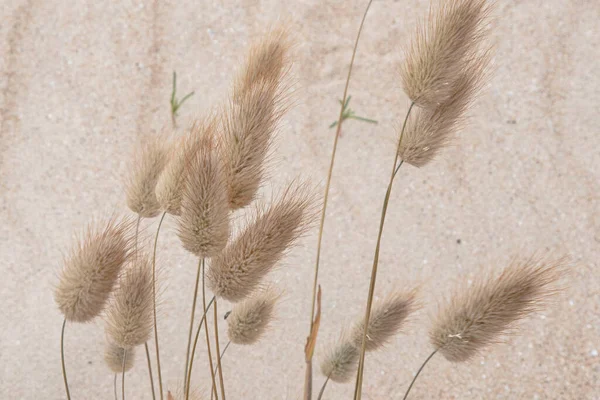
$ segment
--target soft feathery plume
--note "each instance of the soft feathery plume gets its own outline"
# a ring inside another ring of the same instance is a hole
[[[488,0],[448,0],[442,2],[437,11],[431,11],[427,22],[419,26],[415,37],[406,53],[406,60],[401,69],[404,89],[410,99],[420,107],[432,110],[446,101],[452,95],[456,80],[460,78],[468,61],[477,58],[482,42],[486,35],[485,22],[490,11],[490,6]]]
[[[514,261],[495,279],[480,279],[474,282],[471,287],[462,290],[452,297],[443,310],[438,313],[430,333],[430,339],[435,348],[450,362],[462,362],[470,359],[486,346],[498,342],[501,335],[509,333],[514,327],[516,322],[541,308],[551,295],[555,294],[559,289],[556,285],[565,272],[567,264],[567,258],[553,259],[534,256],[522,261]]]
[[[186,395],[184,390],[180,388],[175,392],[175,396],[171,391],[168,391],[167,400],[201,400],[202,396],[200,395],[200,391],[196,389],[190,391],[188,399],[187,397],[186,399]]]
[[[138,254],[135,258],[126,268],[119,280],[119,285],[114,294],[106,316],[106,331],[109,338],[117,345],[127,349],[144,343],[150,338],[153,327],[153,287],[152,270],[150,258],[145,254]]]
[[[55,290],[55,301],[67,320],[77,322],[87,322],[99,315],[103,310],[117,280],[123,265],[129,260],[132,254],[132,247],[133,243],[131,230],[132,226],[131,220],[125,218],[118,220],[113,218],[104,224],[90,227],[71,253],[65,260],[58,284]]]
[[[104,359],[108,367],[115,373],[123,373],[123,358],[125,354],[125,367],[124,372],[128,371],[134,366],[135,348],[125,349],[115,344],[110,341],[107,341],[105,346]]]
[[[269,151],[269,147],[280,120],[288,107],[285,92],[285,76],[290,66],[290,62],[287,54],[290,46],[285,30],[279,29],[269,33],[251,49],[246,65],[234,82],[233,94],[227,106],[221,114],[223,131],[223,146],[221,147],[227,181],[230,208],[234,210],[249,205],[254,199],[264,174],[264,163]]]
[[[241,301],[254,291],[264,276],[268,274],[285,253],[307,229],[309,225],[314,219],[315,214],[314,200],[306,186],[302,184],[292,183],[278,200],[274,201],[267,209],[257,207],[253,220],[238,237],[229,244],[218,257],[214,258],[207,274],[209,286],[215,295],[232,302]]]
[[[130,174],[126,183],[127,204],[130,209],[141,217],[146,218],[152,218],[159,214],[161,207],[156,196],[156,185],[160,175],[168,161],[169,157],[169,151],[165,137],[146,139],[136,150],[130,170]]]
[[[417,290],[394,292],[382,301],[374,305],[371,314],[367,333],[366,350],[373,351],[383,347],[399,330],[410,314],[417,310],[419,306],[417,302]],[[354,326],[351,332],[351,336],[357,349],[361,347],[364,333],[364,319]]]
[[[180,215],[183,191],[186,180],[186,176],[185,172],[189,162],[197,152],[201,145],[200,139],[196,131],[192,129],[174,145],[170,153],[168,162],[159,177],[157,182],[155,191],[157,199],[163,211],[176,216]]]
[[[487,74],[487,68],[489,64],[489,53],[486,53],[477,59],[470,62],[454,83],[450,97],[442,104],[434,109],[418,109],[414,111],[409,119],[399,145],[399,157],[404,161],[416,167],[422,167],[434,159],[441,149],[451,144],[455,132],[462,127],[465,117],[465,113],[481,88]]]
[[[242,302],[235,304],[231,313],[227,318],[228,330],[228,337],[232,343],[244,345],[250,345],[256,343],[268,328],[274,313],[275,304],[280,294],[271,288],[267,288],[258,292]]]
[[[190,154],[185,173],[186,178],[182,196],[180,217],[178,221],[178,235],[185,249],[200,257],[214,257],[226,246],[229,235],[229,214],[227,188],[222,164],[214,144],[215,123],[209,122],[205,124],[197,123],[192,129],[194,135],[199,136],[199,145],[195,154]]]
[[[342,336],[336,345],[328,350],[324,358],[321,362],[321,373],[326,377],[335,382],[342,383],[348,382],[355,374],[358,365],[359,351],[354,342],[354,339],[348,335],[342,335]]]

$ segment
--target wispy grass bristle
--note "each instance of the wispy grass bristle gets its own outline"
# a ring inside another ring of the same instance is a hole
[[[359,354],[359,350],[356,346],[353,338],[348,335],[343,335],[336,344],[336,345],[327,350],[325,355],[320,365],[321,373],[326,377],[335,382],[342,383],[347,382],[354,377],[358,364]]]
[[[395,291],[382,301],[374,304],[369,321],[367,333],[366,350],[373,351],[383,347],[400,329],[410,315],[420,307],[417,301],[417,290],[409,291]],[[351,336],[357,349],[361,347],[364,333],[364,319],[353,327]]]
[[[222,157],[224,161],[228,188],[230,208],[234,210],[248,205],[253,201],[260,186],[264,173],[264,164],[269,152],[270,145],[281,118],[289,106],[286,95],[286,76],[291,64],[288,55],[290,44],[285,30],[277,29],[268,33],[251,49],[246,64],[235,80],[231,99],[221,114],[222,119],[223,135]]]
[[[226,246],[229,235],[229,214],[227,188],[222,164],[214,144],[215,126],[214,121],[204,123],[198,123],[192,128],[194,135],[198,135],[200,144],[195,154],[190,154],[191,158],[187,164],[185,173],[186,179],[181,202],[181,213],[178,222],[178,235],[185,249],[199,257],[214,257]]]
[[[135,358],[135,349],[133,348],[127,349],[125,354],[125,349],[115,344],[108,340],[105,345],[104,359],[107,365],[112,372],[119,374],[123,372],[123,358],[126,353],[124,373],[128,371],[133,367]]]
[[[169,159],[169,154],[168,141],[164,136],[154,138],[146,139],[141,145],[136,148],[132,164],[129,169],[130,172],[126,184],[127,206],[141,217],[146,218],[152,218],[156,216],[160,213],[161,207],[156,196],[156,186],[158,179]]]
[[[487,76],[490,52],[485,54],[465,65],[465,69],[452,84],[450,95],[445,102],[432,109],[417,109],[411,114],[399,146],[399,155],[402,160],[416,167],[422,167],[432,161],[441,150],[451,144],[456,131],[462,127],[465,120],[465,114],[480,90]]]
[[[186,396],[185,392],[182,388],[178,388],[174,395],[171,391],[168,391],[167,398],[167,400],[202,400],[203,398],[200,394],[200,390],[196,389],[190,390],[189,397],[186,398]]]
[[[314,197],[305,184],[291,183],[282,195],[267,208],[259,207],[255,210],[253,219],[246,227],[243,232],[228,245],[219,256],[213,259],[209,270],[207,274],[209,286],[215,295],[232,302],[238,302],[249,296],[257,287],[261,281],[273,268],[285,253],[306,230],[315,217],[315,204]]]
[[[430,339],[433,345],[448,360],[452,362],[466,361],[477,355],[484,347],[500,341],[500,336],[511,332],[517,322],[533,312],[538,311],[559,288],[557,284],[565,272],[568,262],[567,258],[553,259],[535,256],[521,261],[514,260],[497,278],[478,279],[472,285],[457,292],[437,315],[430,333]]]
[[[427,20],[417,28],[417,32],[406,52],[406,59],[401,69],[401,73],[405,92],[414,103],[423,108],[433,110],[450,98],[454,90],[456,80],[460,78],[467,63],[478,56],[482,41],[485,36],[485,24],[490,11],[490,2],[486,0],[446,0],[440,2],[437,10],[431,10]]]
[[[119,280],[119,284],[107,310],[106,321],[106,331],[109,338],[117,345],[127,349],[143,344],[150,339],[153,326],[153,287],[152,268],[150,258],[145,254],[139,254],[128,264]]]
[[[54,295],[58,307],[67,320],[77,322],[87,322],[98,316],[103,311],[123,266],[131,257],[133,244],[132,221],[126,218],[120,219],[113,218],[104,223],[88,227],[87,231],[65,260]]]
[[[271,321],[274,315],[275,304],[280,295],[274,288],[269,288],[259,291],[243,301],[234,305],[232,312],[227,318],[228,330],[228,336],[232,343],[244,345],[250,345],[256,343],[262,336],[268,328]]]

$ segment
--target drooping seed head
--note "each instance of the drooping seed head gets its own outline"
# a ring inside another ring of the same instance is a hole
[[[516,322],[542,307],[548,298],[557,292],[557,283],[564,273],[567,263],[567,258],[553,259],[534,256],[519,262],[514,260],[496,279],[480,279],[474,282],[472,286],[455,294],[437,315],[430,333],[430,339],[434,347],[451,362],[460,362],[469,360],[485,347],[499,341],[500,336],[510,332]]]
[[[129,371],[134,365],[135,353],[135,348],[130,348],[126,350],[123,348],[107,340],[105,347],[104,359],[109,369],[115,373],[123,373],[123,361],[125,361],[125,372]]]
[[[405,92],[411,100],[420,107],[431,110],[436,108],[451,96],[456,80],[461,77],[465,67],[469,60],[476,58],[482,42],[486,35],[484,27],[486,19],[490,12],[490,3],[486,0],[446,0],[440,4],[437,11],[430,11],[428,19],[424,24],[418,27],[417,32],[406,55],[406,60],[402,67],[401,72]]]
[[[149,256],[139,253],[126,268],[119,280],[119,284],[107,310],[106,321],[106,332],[111,341],[117,345],[126,349],[143,344],[150,338],[153,326],[153,287],[152,266]]]
[[[75,322],[87,322],[99,315],[103,310],[116,282],[123,265],[131,258],[133,241],[131,230],[132,226],[131,219],[113,219],[89,228],[85,234],[66,259],[54,295],[55,301],[67,320]]]
[[[366,346],[366,351],[374,351],[384,346],[400,329],[410,314],[414,312],[419,306],[416,299],[417,293],[416,289],[409,291],[395,291],[382,301],[373,306],[369,320],[367,335]],[[351,335],[355,346],[360,349],[362,347],[362,343],[364,332],[364,318],[353,327]]]
[[[227,188],[222,163],[213,144],[214,123],[198,124],[192,129],[192,134],[199,135],[199,144],[196,154],[190,154],[191,158],[188,162],[185,173],[186,179],[182,195],[180,217],[178,221],[178,235],[185,249],[199,257],[213,257],[220,253],[227,243],[229,235],[229,214]]]
[[[273,317],[275,304],[280,295],[273,288],[260,291],[250,297],[239,303],[235,304],[231,313],[227,318],[228,330],[228,336],[232,343],[246,345],[250,345],[256,343],[268,328]]]
[[[129,208],[143,218],[152,218],[159,214],[161,208],[156,196],[156,184],[169,158],[169,149],[165,137],[159,137],[147,140],[138,147],[134,156],[133,162],[130,168],[130,173],[126,184],[127,204]]]
[[[238,302],[250,295],[257,287],[265,275],[269,273],[286,252],[305,231],[314,218],[314,202],[305,185],[291,184],[279,199],[273,202],[267,209],[257,208],[253,219],[243,232],[228,245],[218,257],[214,258],[207,274],[209,286],[215,295],[226,299],[232,302]]]
[[[354,341],[350,336],[343,335],[337,343],[326,352],[325,356],[320,365],[321,373],[326,377],[335,382],[342,383],[347,382],[354,377],[357,369],[359,356],[360,353],[358,349],[355,345]]]
[[[453,85],[449,98],[437,107],[433,109],[413,109],[405,130],[401,137],[399,148],[399,155],[402,160],[416,167],[422,167],[431,162],[440,151],[452,142],[455,132],[462,127],[465,120],[465,114],[479,91],[488,74],[489,52],[468,64]]]
[[[267,157],[272,139],[277,129],[280,120],[289,106],[285,93],[286,89],[285,78],[290,65],[288,56],[289,44],[284,30],[277,30],[268,34],[256,45],[251,50],[246,65],[235,81],[231,100],[221,114],[223,131],[222,159],[224,163],[227,182],[230,208],[234,210],[246,206],[252,202],[260,186],[264,173],[264,164]]]

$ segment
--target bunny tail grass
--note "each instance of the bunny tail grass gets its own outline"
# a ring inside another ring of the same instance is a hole
[[[206,320],[206,316],[209,309],[217,297],[213,296],[209,302],[206,309],[204,310],[202,318],[199,323],[198,328],[197,328],[192,349],[190,356],[189,366],[187,376],[187,382],[185,386],[185,399],[188,400],[190,395],[191,376],[193,368],[195,351],[197,346],[198,341],[201,329]]]
[[[124,348],[114,343],[110,340],[107,340],[105,347],[104,358],[106,364],[112,372],[117,373],[121,373],[123,368],[123,361],[125,352]],[[125,371],[129,371],[133,367],[134,363],[134,350],[135,349],[131,348],[126,351],[128,355],[125,366]]]
[[[403,398],[403,400],[407,399],[410,392],[419,375],[424,368],[427,364],[433,357],[438,351],[440,349],[437,349],[433,351],[423,363],[420,367],[410,384]]]
[[[361,348],[360,347],[359,361],[354,396],[354,400],[360,400],[362,392],[362,383],[364,371],[364,361],[367,344],[367,338],[369,323],[371,312],[377,275],[380,247],[390,197],[394,181],[399,169],[404,164],[401,159],[399,163],[398,153],[407,123],[414,105],[414,101],[410,106],[406,114],[400,135],[391,173],[390,179],[388,185],[383,204],[373,263],[366,309],[364,321],[364,329]]]
[[[275,304],[279,297],[279,293],[271,288],[267,288],[258,292],[247,299],[234,305],[233,309],[227,319],[228,328],[227,333],[230,341],[236,344],[246,345],[250,345],[258,342],[269,326],[274,314]]]
[[[62,372],[65,388],[67,399],[69,400],[71,399],[66,370],[65,364],[64,349],[64,338],[65,328],[67,320],[65,316],[63,323],[61,333],[61,360]]]
[[[338,343],[327,351],[325,357],[321,362],[320,369],[322,374],[330,380],[339,383],[344,383],[349,381],[356,371],[359,355],[359,351],[349,336],[344,333],[338,342]]]

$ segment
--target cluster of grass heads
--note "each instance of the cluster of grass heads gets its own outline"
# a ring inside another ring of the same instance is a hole
[[[253,46],[235,78],[228,101],[203,118],[194,121],[183,135],[165,135],[143,141],[136,149],[126,184],[127,206],[137,217],[114,217],[90,226],[66,259],[54,296],[64,319],[61,340],[62,367],[67,399],[70,395],[64,356],[64,337],[67,322],[85,323],[99,317],[104,318],[107,340],[104,360],[114,374],[114,396],[118,399],[117,378],[121,374],[121,399],[126,397],[126,373],[133,367],[136,348],[144,346],[153,399],[198,399],[193,373],[195,354],[202,335],[207,347],[207,365],[210,371],[211,398],[226,400],[227,386],[221,365],[229,345],[252,345],[261,339],[270,326],[281,291],[268,281],[269,274],[303,234],[320,221],[308,335],[305,348],[304,400],[313,398],[313,358],[321,321],[321,292],[319,284],[319,266],[329,188],[342,126],[346,120],[377,121],[356,116],[349,106],[348,88],[359,40],[371,2],[369,0],[355,43],[338,120],[330,126],[336,128],[323,201],[319,200],[310,184],[297,178],[268,203],[257,195],[270,166],[268,158],[282,117],[289,108],[290,38],[285,28],[272,30]],[[325,379],[317,395],[321,400],[329,382],[355,382],[354,400],[361,400],[366,354],[383,349],[422,305],[417,287],[407,288],[400,284],[380,302],[374,302],[383,231],[393,186],[401,166],[428,167],[455,137],[472,102],[488,78],[491,49],[486,43],[488,18],[492,7],[484,0],[441,0],[417,29],[399,71],[404,90],[410,101],[406,114],[398,117],[399,129],[395,156],[390,162],[390,176],[383,202],[364,315],[346,328],[321,358],[320,369]],[[404,394],[406,400],[422,368],[438,353],[451,363],[465,362],[511,332],[517,322],[538,309],[561,288],[559,284],[568,264],[567,259],[533,252],[530,256],[518,258],[500,272],[479,278],[471,285],[458,288],[439,310],[428,329],[432,350]],[[166,217],[174,219],[182,247],[198,258],[181,390],[174,395],[163,387],[157,319],[157,296],[160,279],[157,273],[156,250],[161,227]],[[150,249],[140,243],[140,225],[144,220],[159,217],[160,221]],[[219,304],[224,299],[234,306],[225,316],[227,344],[221,349]],[[173,127],[179,106],[194,92],[177,101],[175,73],[171,101]],[[233,230],[233,212],[245,213],[244,225]],[[215,317],[211,330],[206,317],[211,308]],[[201,296],[201,317],[195,314]]]

